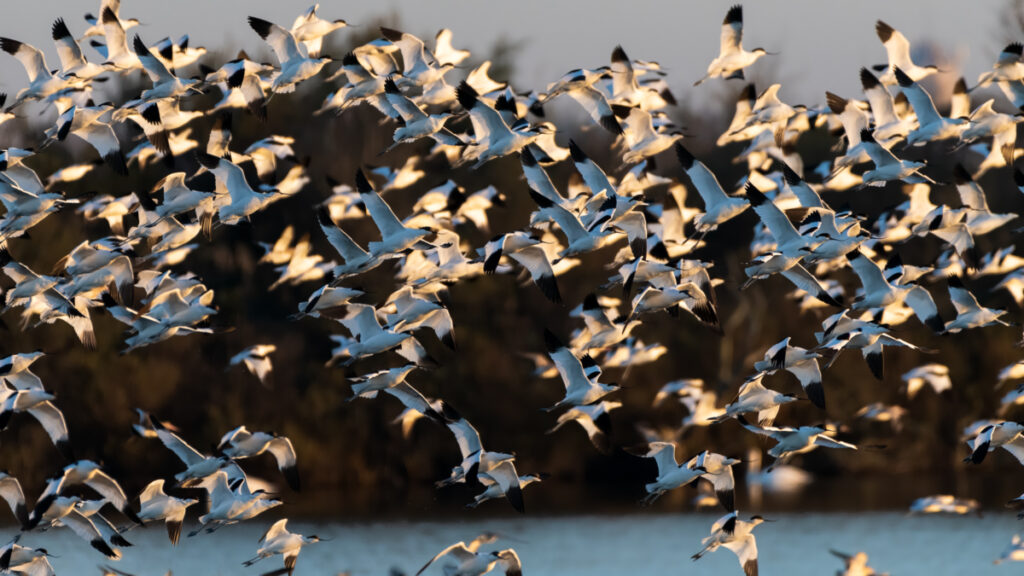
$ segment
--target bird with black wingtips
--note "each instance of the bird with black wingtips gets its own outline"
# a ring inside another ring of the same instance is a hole
[[[737,79],[744,80],[744,69],[748,67],[768,53],[764,48],[756,48],[750,51],[744,50],[742,46],[743,28],[743,8],[738,3],[729,9],[722,24],[719,55],[708,65],[706,76],[694,83],[696,87],[711,78]]]
[[[297,492],[300,488],[300,483],[295,450],[290,439],[284,436],[260,431],[252,432],[242,425],[224,434],[218,445],[218,450],[227,456],[235,460],[255,457],[267,452],[273,455],[278,466],[290,487]]]

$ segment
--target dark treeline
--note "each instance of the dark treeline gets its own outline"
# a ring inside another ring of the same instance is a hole
[[[308,512],[352,513],[404,509],[430,514],[461,508],[471,488],[430,489],[460,458],[450,431],[427,420],[418,424],[409,440],[392,421],[402,407],[389,396],[351,401],[347,377],[398,364],[391,355],[359,363],[357,370],[323,366],[330,356],[330,334],[345,330],[328,319],[285,320],[317,285],[268,289],[276,276],[271,265],[258,265],[257,241],[272,243],[288,225],[311,237],[318,254],[336,257],[318,228],[312,206],[330,195],[329,180],[351,183],[357,166],[401,165],[411,149],[422,151],[424,141],[383,155],[394,127],[366,105],[336,116],[311,115],[335,87],[315,79],[293,94],[273,97],[266,125],[246,113],[233,113],[234,151],[270,133],[295,137],[296,159],[309,164],[310,186],[244,225],[218,228],[176,271],[192,271],[216,292],[214,324],[232,332],[176,338],[121,356],[123,326],[96,309],[97,350],[85,350],[64,323],[19,330],[19,310],[4,313],[0,347],[5,354],[41,349],[50,354],[33,366],[65,412],[76,453],[103,463],[134,494],[154,477],[171,477],[181,463],[157,441],[131,435],[137,407],[177,425],[185,439],[201,450],[212,450],[223,433],[239,425],[286,434],[295,444],[305,491],[286,497]],[[561,381],[536,379],[524,352],[543,353],[542,331],[547,327],[564,338],[579,325],[567,312],[607,280],[610,249],[583,257],[582,264],[557,280],[566,304],[561,308],[507,274],[452,285],[450,298],[457,350],[449,351],[430,334],[422,339],[440,366],[409,378],[426,396],[442,396],[477,426],[488,449],[515,451],[520,472],[545,471],[553,477],[528,493],[527,501],[546,502],[546,510],[571,509],[585,501],[578,493],[598,494],[607,505],[635,502],[653,473],[653,464],[616,451],[608,456],[596,452],[576,425],[546,436],[556,417],[540,411],[562,397]],[[965,479],[961,427],[976,419],[994,415],[1003,391],[994,389],[998,370],[1020,358],[1019,329],[989,328],[961,336],[937,337],[913,321],[897,329],[898,336],[936,351],[933,356],[896,348],[885,351],[885,381],[876,381],[859,355],[848,352],[823,374],[830,407],[826,414],[804,401],[785,406],[778,421],[785,424],[818,424],[827,419],[851,423],[842,435],[871,448],[839,456],[821,450],[797,461],[835,488],[820,498],[857,499],[848,505],[903,506],[926,492],[897,489],[900,480],[930,475],[929,489],[950,491]],[[716,291],[724,334],[720,336],[687,317],[651,316],[635,332],[645,343],[663,343],[671,352],[654,363],[609,375],[625,387],[617,394],[624,407],[612,413],[615,445],[628,447],[641,439],[634,425],[643,421],[657,428],[677,427],[686,410],[673,402],[654,410],[650,403],[659,387],[676,378],[702,378],[728,401],[766,348],[793,333],[794,343],[809,348],[829,308],[801,314],[781,277],[758,282],[738,296],[756,215],[750,211],[710,235],[710,246],[694,255],[715,263],[715,276],[727,279]],[[401,218],[419,195],[451,178],[471,192],[493,183],[507,196],[506,206],[490,210],[491,235],[524,227],[533,209],[517,158],[504,158],[476,171],[452,170],[440,159],[418,184],[384,195]],[[713,148],[712,143],[727,124],[737,85],[712,88],[717,97],[680,105],[676,120],[688,130],[687,146],[713,169],[728,191],[745,175],[745,165],[732,162],[742,147]],[[69,209],[34,228],[30,235],[48,242],[11,240],[10,253],[34,269],[47,272],[78,243],[111,233],[103,221],[88,223]],[[41,428],[27,417],[18,417],[4,435],[0,466],[20,478],[29,495],[64,464]],[[747,449],[766,447],[732,422],[686,431],[680,445],[687,458],[711,444],[720,452],[746,458]],[[899,376],[913,367],[931,361],[947,364],[955,387],[941,397],[926,389],[908,403]],[[240,366],[226,371],[231,355],[257,342],[277,345],[271,383],[265,388]],[[899,186],[827,195],[828,202],[872,216],[901,200]],[[1008,170],[987,173],[982,182],[994,212],[1021,211],[1021,200]],[[877,398],[908,407],[903,429],[857,424],[856,409]],[[167,170],[159,167],[121,177],[110,172],[100,193],[144,195]],[[623,173],[601,130],[575,131],[575,140],[611,174]],[[70,144],[50,147],[29,162],[42,175],[93,152]],[[367,292],[366,302],[382,302],[396,286],[388,266],[346,282]],[[45,118],[6,123],[0,131],[2,145],[32,146]],[[821,127],[805,136],[798,146],[808,167],[825,158],[837,137]],[[928,265],[941,251],[938,240],[918,238],[896,248],[909,264]],[[972,284],[984,305],[1018,311],[1006,292],[989,292],[991,282],[986,278]],[[996,504],[1016,495],[1011,484],[997,483],[965,494]],[[1019,467],[1005,453],[969,474],[974,481]],[[363,246],[375,233],[368,219],[340,223]],[[982,251],[1011,243],[1012,225],[979,240]],[[273,459],[261,457],[242,464],[256,475],[272,477]],[[780,371],[767,384],[785,392],[800,392],[796,380]],[[671,153],[657,157],[659,172],[685,179]],[[841,478],[849,474],[879,479],[856,491],[844,490]],[[941,282],[929,285],[945,317],[953,310]],[[192,135],[204,149],[213,116],[194,123]],[[469,226],[458,230],[469,245],[481,246],[489,236]],[[565,163],[548,170],[563,191],[573,169]],[[508,77],[510,56],[505,46],[492,73],[499,80]],[[195,171],[195,160],[185,155],[174,160],[176,170]],[[837,277],[852,295],[858,283],[848,270]],[[189,104],[204,109],[220,96],[214,92]],[[934,166],[937,177],[948,179],[953,166]],[[95,191],[67,185],[69,198]],[[942,186],[934,194],[953,197],[952,186]],[[106,86],[107,97],[117,101],[117,86]],[[338,44],[327,51],[339,57],[347,48]],[[683,506],[677,494],[668,506]],[[691,192],[690,205],[701,206]]]

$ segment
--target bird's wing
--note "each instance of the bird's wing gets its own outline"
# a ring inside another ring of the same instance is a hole
[[[427,115],[409,98],[402,94],[392,78],[385,79],[385,96],[390,104],[392,105],[406,123],[410,123],[427,117]]]
[[[759,190],[749,180],[745,189],[749,201],[761,220],[768,228],[772,235],[780,245],[798,238],[800,235],[782,211]]]
[[[940,121],[940,117],[930,96],[919,83],[915,82],[900,69],[899,67],[894,68],[895,74],[902,92],[908,99],[917,117],[920,126],[924,126],[931,123]]]
[[[929,292],[923,286],[916,285],[906,293],[905,302],[913,309],[915,314],[921,322],[936,332],[941,332],[944,328],[942,320],[939,316],[937,308]]]
[[[720,56],[726,55],[742,51],[743,15],[741,5],[734,5],[727,13],[722,25],[720,40]]]
[[[385,392],[398,399],[405,407],[410,408],[424,414],[434,412],[429,402],[420,392],[407,382],[402,381],[397,385],[383,389]]]
[[[116,559],[121,556],[117,551],[110,548],[103,538],[99,531],[90,519],[76,510],[72,509],[69,513],[61,518],[61,522],[70,528],[80,537],[89,542],[95,548],[109,557]]]
[[[287,522],[287,518],[282,518],[274,523],[256,542],[261,543],[273,540],[283,534],[287,533],[286,524]]]
[[[90,487],[105,498],[108,501],[117,508],[122,510],[127,506],[128,500],[126,494],[117,482],[107,474],[101,470],[97,470],[86,483]]]
[[[67,427],[63,413],[51,401],[46,401],[32,407],[28,411],[32,416],[36,418],[46,431],[53,443],[57,446],[67,445],[69,440]]]
[[[622,129],[619,124],[611,107],[603,93],[589,86],[581,88],[568,91],[568,95],[581,105],[589,115],[593,121],[614,134],[618,134],[622,133]]]
[[[362,175],[362,171],[358,171],[356,180],[358,191],[363,202],[369,212],[372,219],[380,231],[383,237],[390,236],[397,233],[405,228],[401,222],[395,215],[391,208],[369,184]]]
[[[504,494],[514,508],[521,512],[524,510],[522,491],[522,487],[516,470],[513,461],[510,459],[503,461],[499,464],[485,471],[480,471],[480,476],[486,476],[497,482]]]
[[[847,255],[848,260],[851,266],[863,285],[865,292],[870,293],[890,291],[890,286],[886,280],[881,268],[872,260],[858,249],[851,252]]]
[[[437,560],[449,554],[453,555],[461,563],[475,558],[477,554],[469,550],[466,546],[464,542],[459,542],[444,549],[432,558],[414,575],[418,576]]]
[[[716,177],[705,164],[695,158],[682,144],[677,142],[675,148],[678,159],[707,207],[725,201],[728,197],[722,188]]]
[[[250,25],[272,48],[281,66],[290,60],[305,58],[305,54],[291,32],[276,24],[262,19],[250,16],[248,20]]]
[[[363,259],[367,257],[368,253],[364,250],[346,233],[331,220],[329,210],[324,206],[318,213],[318,222],[322,230],[329,242],[342,257],[348,262]]]
[[[723,546],[734,552],[737,556],[746,576],[758,576],[757,549],[755,537],[749,533],[745,538],[724,543]]]
[[[835,306],[840,306],[839,302],[836,301],[821,282],[800,264],[796,264],[790,268],[781,272],[783,276],[797,287],[825,303]]]
[[[46,65],[45,58],[42,52],[33,46],[8,38],[0,38],[0,48],[13,56],[20,62],[27,72],[30,82],[34,82],[37,78],[51,76],[50,72]]]
[[[20,482],[14,476],[4,475],[0,479],[0,495],[8,504],[12,512],[21,526],[26,526],[28,522],[28,512],[26,507],[25,498]]]
[[[856,445],[834,439],[823,434],[819,434],[814,437],[813,443],[818,446],[829,448],[840,448],[858,450]]]
[[[71,34],[63,18],[58,18],[53,24],[51,30],[51,34],[56,46],[59,59],[61,62],[62,69],[67,70],[86,64],[86,60],[78,43]]]
[[[157,427],[157,438],[169,449],[187,466],[191,466],[206,459],[204,455],[192,447],[188,444],[176,434],[164,428],[161,425]]]
[[[157,84],[165,82],[174,82],[176,78],[167,68],[161,60],[153,56],[140,37],[137,33],[133,39],[133,48],[148,75],[153,83]]]
[[[1018,435],[1013,441],[1003,444],[1002,447],[1012,454],[1024,466],[1024,436]]]
[[[560,303],[561,299],[553,269],[547,255],[542,248],[535,246],[529,246],[508,255],[511,258],[527,269],[533,281],[549,300]]]

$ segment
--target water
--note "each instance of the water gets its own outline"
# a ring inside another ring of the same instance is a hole
[[[333,575],[348,571],[353,576],[384,576],[393,565],[412,575],[438,551],[459,540],[467,541],[486,529],[517,539],[490,545],[517,549],[527,576],[600,576],[685,574],[689,576],[743,574],[735,556],[724,548],[694,563],[689,557],[698,550],[717,514],[658,514],[648,513],[610,516],[528,517],[466,522],[289,523],[290,530],[332,538],[302,550],[297,566],[296,575]],[[843,564],[827,551],[831,548],[850,553],[865,550],[875,570],[901,575],[988,574],[1019,573],[1019,566],[992,565],[1021,524],[1009,512],[982,517],[908,516],[897,512],[845,514],[781,514],[765,515],[776,522],[763,524],[756,529],[761,574],[790,576],[834,574]],[[132,530],[125,535],[136,545],[123,550],[124,558],[113,566],[140,576],[163,575],[168,569],[179,575],[257,575],[283,566],[280,557],[265,560],[248,569],[240,564],[255,554],[258,538],[270,520],[225,528],[213,534],[182,539],[177,549],[171,547],[161,526]],[[105,558],[68,530],[56,529],[24,537],[22,544],[46,547],[60,556],[51,560],[58,574],[91,574],[93,566],[105,563]],[[423,575],[443,573],[438,565]]]

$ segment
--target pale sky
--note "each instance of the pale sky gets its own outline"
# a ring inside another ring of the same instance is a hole
[[[499,36],[520,44],[513,83],[518,90],[540,89],[572,68],[606,65],[614,45],[622,44],[630,58],[657,60],[670,71],[669,82],[679,99],[722,97],[722,80],[692,88],[718,50],[720,23],[732,0],[655,2],[643,0],[609,2],[594,0],[386,0],[374,2],[321,2],[320,15],[328,19],[343,18],[355,25],[387,16],[393,25],[427,39],[443,26],[453,29],[455,46],[487,56]],[[745,48],[761,46],[780,55],[765,57],[748,72],[762,86],[781,81],[783,100],[810,105],[823,102],[825,89],[849,96],[861,95],[857,72],[861,66],[885,62],[885,52],[874,32],[874,21],[881,18],[905,34],[913,44],[931,40],[958,61],[970,82],[988,67],[1008,38],[1004,20],[1010,0],[758,0],[745,3]],[[138,17],[145,25],[136,29],[149,45],[168,35],[190,34],[192,45],[256,52],[266,47],[246,23],[246,15],[256,15],[289,26],[294,18],[311,4],[310,0],[122,0],[121,17]],[[52,21],[62,15],[75,36],[84,31],[83,13],[98,11],[99,0],[39,0],[8,5],[0,24],[0,34],[43,48],[51,69],[58,64],[49,32]],[[24,72],[14,59],[0,52],[0,89],[13,93],[28,83]],[[99,60],[92,48],[85,48],[88,57]]]

